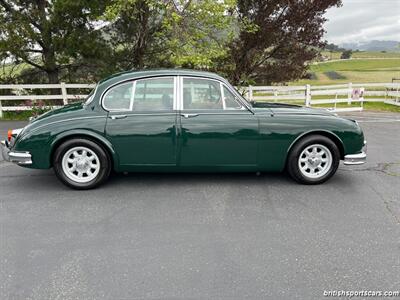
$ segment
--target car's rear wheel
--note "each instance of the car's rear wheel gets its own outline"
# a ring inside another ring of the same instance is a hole
[[[63,183],[72,188],[77,189],[91,189],[103,183],[109,176],[111,169],[111,163],[107,152],[98,144],[90,140],[78,138],[73,138],[75,139],[68,140],[61,144],[56,150],[53,157],[53,167],[57,176]]]
[[[336,144],[330,139],[324,136],[318,135],[311,135],[302,139],[295,144],[288,157],[287,168],[288,172],[293,179],[300,183],[307,184],[319,184],[325,182],[335,174],[339,165],[340,159],[340,153]]]

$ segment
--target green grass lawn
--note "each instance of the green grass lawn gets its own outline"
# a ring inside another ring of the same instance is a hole
[[[31,66],[25,63],[22,63],[17,66],[10,64],[5,65],[4,68],[0,68],[0,75],[5,74],[5,75],[9,75],[12,70],[14,74],[15,75],[19,75],[24,70],[32,68]],[[13,69],[14,67],[14,71]]]
[[[363,106],[364,110],[373,111],[378,111],[393,112],[400,113],[400,106],[397,106],[380,102],[365,102]],[[339,108],[355,107],[359,107],[361,105],[358,103],[351,103],[353,104],[349,105],[346,103],[338,103],[336,107]],[[317,108],[319,107],[322,108],[332,108],[334,104],[319,104],[314,106],[312,106]]]
[[[362,59],[343,60],[315,63],[311,65],[309,71],[313,74],[316,79],[310,80],[301,80],[289,83],[291,85],[306,85],[304,84],[319,85],[336,84],[352,82],[354,83],[391,82],[393,78],[400,78],[400,53],[398,58]]]

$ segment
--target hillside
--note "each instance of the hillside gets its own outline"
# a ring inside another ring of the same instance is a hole
[[[374,40],[370,41],[357,43],[343,43],[339,45],[341,47],[347,49],[355,50],[372,51],[392,51],[390,52],[396,51],[400,51],[400,43],[397,41],[387,41]]]
[[[382,82],[391,82],[393,78],[400,78],[400,55],[396,56],[392,53],[381,53],[380,58],[368,58],[365,52],[363,52],[365,56],[348,60],[335,60],[315,63],[311,65],[309,70],[312,79],[308,80],[302,80],[291,83],[292,84],[333,84],[350,82],[357,83]],[[374,52],[368,55],[377,55]]]

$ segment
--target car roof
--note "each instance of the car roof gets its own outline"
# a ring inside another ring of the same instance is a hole
[[[113,84],[117,82],[128,80],[132,80],[143,77],[164,76],[179,76],[177,75],[186,76],[193,76],[204,77],[226,81],[223,77],[211,72],[202,71],[187,69],[146,69],[148,70],[143,70],[127,71],[118,73],[110,76],[100,81],[98,85],[106,85]]]

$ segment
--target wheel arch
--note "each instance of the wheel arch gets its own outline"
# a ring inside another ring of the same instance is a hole
[[[313,135],[319,135],[324,136],[332,140],[338,148],[340,153],[340,158],[344,160],[344,152],[345,154],[344,144],[342,140],[334,133],[330,131],[322,130],[313,130],[304,133],[298,136],[290,145],[287,151],[286,155],[285,166],[286,166],[289,155],[293,148],[295,144],[299,142],[302,139],[308,136]]]
[[[52,167],[52,159],[56,149],[64,142],[70,139],[76,138],[80,138],[87,139],[94,142],[100,146],[106,151],[110,158],[113,169],[117,168],[119,161],[118,156],[115,151],[111,143],[104,137],[100,135],[90,131],[84,131],[81,130],[77,131],[68,131],[58,135],[57,138],[52,141],[49,159],[50,159],[50,164]]]

